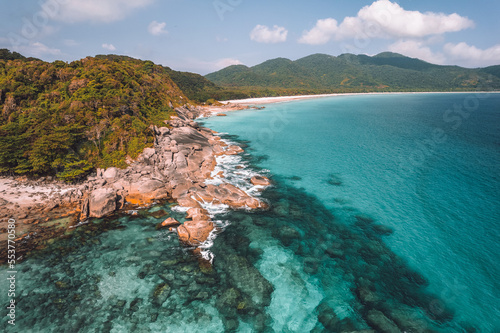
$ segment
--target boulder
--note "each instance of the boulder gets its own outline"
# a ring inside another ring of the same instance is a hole
[[[105,179],[113,179],[117,177],[118,173],[118,169],[115,167],[110,167],[103,172],[102,177]]]
[[[156,229],[168,228],[175,227],[176,227],[182,224],[170,216],[169,218],[168,218],[164,221],[158,224],[157,223]]]
[[[251,178],[251,183],[256,186],[268,186],[271,184],[269,179],[265,177],[259,176],[255,176]]]
[[[100,218],[109,214],[113,213],[116,209],[117,194],[114,189],[110,188],[100,188],[93,191],[92,192],[89,199],[89,217],[93,217]]]
[[[200,208],[190,208],[187,212],[186,218],[188,219],[197,220],[209,220],[208,212],[204,209]]]
[[[211,232],[214,228],[212,221],[202,220],[196,220],[194,221],[187,221],[182,225],[177,228],[178,235],[180,240],[186,244],[192,246],[198,246],[202,243],[207,240]]]
[[[169,134],[170,133],[170,129],[167,127],[162,127],[158,129],[159,135],[161,136],[165,136]]]

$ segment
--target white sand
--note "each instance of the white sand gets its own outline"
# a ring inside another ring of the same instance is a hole
[[[337,96],[369,95],[375,95],[398,94],[427,94],[434,93],[438,94],[447,93],[463,94],[478,93],[500,93],[500,91],[495,91],[479,92],[473,91],[471,92],[381,92],[359,93],[340,93],[328,94],[308,95],[286,96],[272,97],[252,98],[246,99],[234,100],[220,101],[224,104],[232,103],[230,104],[251,105],[255,105],[277,103],[316,98],[332,97]]]

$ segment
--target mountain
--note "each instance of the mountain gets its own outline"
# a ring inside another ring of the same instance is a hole
[[[126,166],[126,158],[135,158],[145,147],[152,146],[154,137],[151,125],[164,125],[163,121],[172,115],[176,106],[192,103],[175,82],[183,80],[199,81],[210,87],[215,85],[199,75],[175,74],[176,80],[171,77],[172,71],[149,61],[143,61],[127,57],[113,55],[90,57],[69,63],[58,61],[50,63],[35,59],[28,59],[18,54],[1,51],[0,63],[0,173],[35,175],[53,175],[66,180],[74,180],[82,177],[97,167]]]
[[[417,59],[404,56],[396,53],[386,52],[374,56],[347,54],[343,54],[337,57],[324,54],[315,54],[293,61],[282,58],[273,59],[252,67],[248,67],[241,65],[231,66],[205,76],[209,80],[218,85],[229,88],[248,92],[253,91],[261,93],[265,90],[276,93],[305,92],[314,93],[337,92],[398,91],[454,91],[500,89],[500,66],[494,66],[481,69],[469,69],[456,66],[442,66],[433,64]]]

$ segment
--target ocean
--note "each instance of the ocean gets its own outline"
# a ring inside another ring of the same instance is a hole
[[[259,196],[271,205],[267,211],[230,211],[224,206],[206,205],[220,229],[205,247],[213,260],[213,270],[202,269],[190,251],[179,244],[175,234],[156,230],[154,226],[165,218],[150,215],[161,209],[182,221],[183,212],[171,204],[141,210],[139,216],[124,215],[92,221],[71,231],[68,237],[53,242],[18,265],[18,300],[16,332],[74,332],[81,327],[82,331],[126,332],[350,332],[373,328],[382,332],[498,332],[500,328],[500,193],[500,94],[451,94],[387,94],[339,96],[265,105],[265,109],[252,109],[228,113],[228,117],[216,117],[199,120],[206,126],[222,133],[223,140],[243,145],[246,152],[241,156],[222,156],[214,173],[225,172],[214,183],[226,181],[243,186],[253,174],[268,176],[274,184],[261,193],[246,184],[245,190]],[[5,273],[1,272],[0,288],[8,288]],[[7,316],[2,316],[2,326],[7,327]]]

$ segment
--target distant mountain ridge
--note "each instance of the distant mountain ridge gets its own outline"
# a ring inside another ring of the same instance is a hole
[[[266,89],[301,89],[313,92],[355,92],[378,91],[453,91],[476,90],[500,90],[500,66],[493,66],[484,68],[470,69],[457,66],[445,66],[432,64],[419,59],[407,57],[396,53],[384,52],[374,56],[347,54],[336,56],[321,54],[314,54],[294,61],[283,58],[272,59],[252,67],[248,67],[244,65],[234,65],[204,76],[215,84],[228,88]]]

